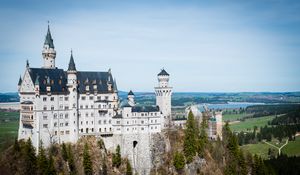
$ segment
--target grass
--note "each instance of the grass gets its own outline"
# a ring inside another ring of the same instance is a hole
[[[229,121],[235,121],[243,118],[249,115],[245,114],[247,113],[242,113],[240,114],[224,114],[223,116],[223,120],[224,122]]]
[[[241,146],[241,148],[242,150],[250,153],[254,155],[254,154],[258,154],[257,155],[262,157],[263,159],[267,159],[268,157],[268,152],[269,148],[274,149],[274,148],[264,143],[258,143],[256,144],[249,144]],[[277,149],[276,150],[277,152]]]
[[[292,155],[300,156],[300,136],[297,136],[295,141],[289,141],[289,143],[282,149],[282,153],[287,154],[289,156],[294,156]]]
[[[272,121],[271,120],[276,117],[274,116],[268,116],[264,117],[254,118],[247,119],[244,121],[243,121],[236,123],[230,124],[230,127],[232,131],[239,131],[237,132],[244,131],[252,131],[254,126],[261,127],[263,127],[268,124],[268,121]]]
[[[15,138],[17,138],[18,131],[19,117],[19,113],[17,112],[0,112],[0,151],[1,151],[13,143]]]

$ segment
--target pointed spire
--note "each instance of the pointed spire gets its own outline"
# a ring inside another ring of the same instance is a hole
[[[157,75],[159,76],[161,75],[164,76],[169,76],[169,74],[165,71],[164,67],[162,70],[161,68],[161,72]]]
[[[76,68],[75,63],[73,58],[72,49],[71,51],[71,55],[69,63],[68,71],[76,71]]]
[[[21,85],[22,81],[21,75],[20,75],[18,83],[19,87]]]
[[[113,89],[116,93],[118,91],[116,81],[116,79],[114,79],[113,84]]]
[[[26,63],[26,68],[29,68],[29,62],[27,58]]]
[[[35,81],[35,85],[39,85],[39,76],[38,74]]]
[[[44,45],[48,45],[50,47],[48,48],[53,48],[54,49],[53,39],[52,38],[49,25],[49,20],[48,22],[48,27],[47,34],[45,40]]]
[[[128,94],[129,95],[133,95],[134,97],[134,94],[131,89]]]

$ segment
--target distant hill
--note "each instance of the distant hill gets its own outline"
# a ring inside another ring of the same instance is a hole
[[[17,92],[11,92],[9,93],[0,93],[0,102],[17,102],[19,101],[19,97]]]

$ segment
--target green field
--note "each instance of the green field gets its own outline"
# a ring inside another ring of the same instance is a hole
[[[239,120],[249,115],[250,114],[242,113],[240,114],[224,114],[223,116],[223,120],[224,122],[229,121],[234,121]]]
[[[295,155],[300,156],[300,136],[297,136],[295,141],[289,141],[289,143],[282,149],[282,153],[287,154],[288,156],[292,156]]]
[[[263,127],[268,124],[268,121],[272,121],[271,120],[276,117],[274,116],[268,116],[264,117],[254,118],[247,119],[244,121],[243,121],[236,123],[230,124],[230,126],[231,130],[236,131],[252,131],[254,126],[261,127]]]
[[[262,157],[263,159],[267,159],[268,157],[268,152],[269,148],[274,149],[274,148],[264,143],[258,143],[256,144],[249,144],[241,146],[241,149],[254,155],[254,154],[258,154],[257,155]]]
[[[19,121],[18,122],[19,117],[19,113],[17,112],[0,112],[0,151],[2,150],[9,145],[13,143],[14,140],[17,136],[18,131],[18,127]]]

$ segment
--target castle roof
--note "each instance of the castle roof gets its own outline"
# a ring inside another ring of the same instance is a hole
[[[48,45],[50,47],[48,48],[53,48],[54,49],[53,39],[52,38],[49,25],[48,26],[47,34],[45,40],[44,45]]]
[[[18,82],[19,87],[21,85],[22,81],[21,75]]]
[[[131,89],[128,94],[129,95],[133,95],[134,97],[134,94]]]
[[[68,71],[76,71],[76,70],[75,62],[74,61],[72,52],[71,51],[71,55],[68,68]]]
[[[159,107],[157,106],[133,106],[132,108],[132,112],[159,112]]]
[[[160,73],[159,72],[158,76],[162,75],[166,76],[170,76],[169,75],[163,68]]]
[[[62,69],[57,69],[33,68],[29,68],[29,73],[33,82],[38,85],[39,85],[40,89],[40,93],[47,93],[47,88],[46,90],[47,85],[51,87],[51,93],[68,93],[67,82],[67,72],[66,72]],[[108,72],[95,72],[77,71],[78,92],[81,93],[86,93],[86,86],[89,86],[89,92],[93,94],[95,90],[99,93],[111,93],[111,92],[108,87],[108,84],[113,83],[109,81],[109,79],[113,79],[112,75]],[[94,89],[94,85],[98,85],[96,89]],[[113,89],[115,87],[112,87],[112,91]]]

